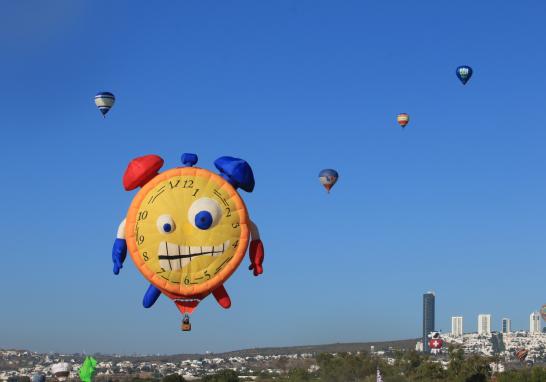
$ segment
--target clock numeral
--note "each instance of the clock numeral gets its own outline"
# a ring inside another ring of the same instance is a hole
[[[138,219],[138,221],[144,220],[146,219],[148,215],[148,211],[144,210],[146,211],[139,212]]]
[[[240,240],[236,240],[232,245],[233,248],[237,248],[239,241]]]
[[[232,228],[236,229],[237,228],[241,225],[237,222],[238,223],[232,223]]]
[[[227,212],[226,213],[226,217],[230,217],[231,215],[231,211],[229,207],[227,207],[225,208]]]
[[[184,183],[183,188],[193,188],[193,182],[195,181],[191,180],[185,180]]]
[[[180,179],[178,179],[174,185],[172,181],[169,181],[170,188],[172,189],[176,188],[179,184],[180,183]]]
[[[148,261],[149,259],[147,252],[143,252],[142,255],[145,261]]]
[[[186,275],[184,279],[184,284],[187,285],[191,284],[190,283],[190,280]]]
[[[200,189],[196,189],[192,196],[195,197],[196,197],[196,196]]]
[[[206,269],[204,272],[204,276],[208,281],[211,277],[211,276]]]
[[[140,235],[139,237],[138,235],[138,239],[137,241],[139,245],[143,244],[145,239],[144,236],[145,235]]]

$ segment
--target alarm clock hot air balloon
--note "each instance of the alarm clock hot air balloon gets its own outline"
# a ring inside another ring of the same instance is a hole
[[[193,167],[197,162],[196,154],[183,154],[182,159],[184,166],[170,169],[158,174],[164,160],[157,155],[147,155],[131,161],[123,178],[124,188],[128,191],[141,187],[133,199],[125,220],[120,224],[112,252],[115,274],[119,273],[128,250],[133,261],[141,273],[151,283],[143,298],[144,308],[150,308],[162,293],[173,301],[183,315],[182,330],[190,330],[189,316],[203,299],[212,294],[220,306],[227,309],[232,305],[224,284],[240,265],[249,247],[251,269],[256,277],[263,272],[264,250],[257,227],[249,218],[247,209],[237,189],[252,193],[254,186],[253,171],[245,160],[229,157],[222,157],[213,162],[221,174],[216,174],[206,169]]]

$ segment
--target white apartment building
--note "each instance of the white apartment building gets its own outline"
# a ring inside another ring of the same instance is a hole
[[[540,333],[541,329],[540,320],[540,314],[537,312],[532,312],[530,315],[530,327],[529,331],[531,334]]]
[[[481,335],[490,335],[491,333],[491,315],[489,314],[480,314],[478,317],[478,334]]]
[[[463,334],[463,317],[461,316],[453,316],[452,319],[452,325],[451,334],[454,336],[462,336]]]

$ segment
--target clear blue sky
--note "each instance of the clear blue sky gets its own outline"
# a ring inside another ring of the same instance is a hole
[[[546,265],[546,127],[545,1],[484,1],[465,3],[449,1],[162,1],[5,1],[0,10],[1,135],[2,295],[0,347],[28,348],[37,351],[151,353],[219,351],[249,347],[413,338],[421,335],[422,293],[432,288],[437,294],[437,329],[449,330],[451,315],[464,315],[466,331],[475,331],[478,313],[492,313],[495,330],[506,315],[516,328],[528,328],[529,313],[544,303],[544,269]],[[266,248],[265,274],[255,279],[243,266],[227,283],[234,307],[226,312],[209,299],[194,313],[192,333],[179,333],[180,315],[172,303],[164,297],[149,311],[140,306],[147,284],[129,260],[118,278],[112,274],[111,244],[133,195],[122,190],[121,178],[129,159],[149,153],[162,155],[168,167],[177,166],[182,152],[197,152],[200,166],[210,168],[217,156],[230,155],[244,158],[253,166],[257,183],[254,194],[243,194],[253,219],[259,224]],[[118,98],[115,107],[104,120],[92,102],[96,91],[113,91]],[[318,183],[317,173],[324,167],[337,168],[341,178],[329,196]],[[463,87],[454,74],[456,66],[471,64],[475,76]],[[411,114],[411,124],[403,131],[394,120],[400,111]]]

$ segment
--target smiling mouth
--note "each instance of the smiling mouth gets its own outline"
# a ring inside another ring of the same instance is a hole
[[[200,256],[210,256],[212,257],[222,255],[229,246],[229,239],[222,244],[214,246],[194,246],[178,245],[164,241],[159,244],[158,255],[160,266],[165,270],[177,270],[189,264],[192,260],[192,258]]]

